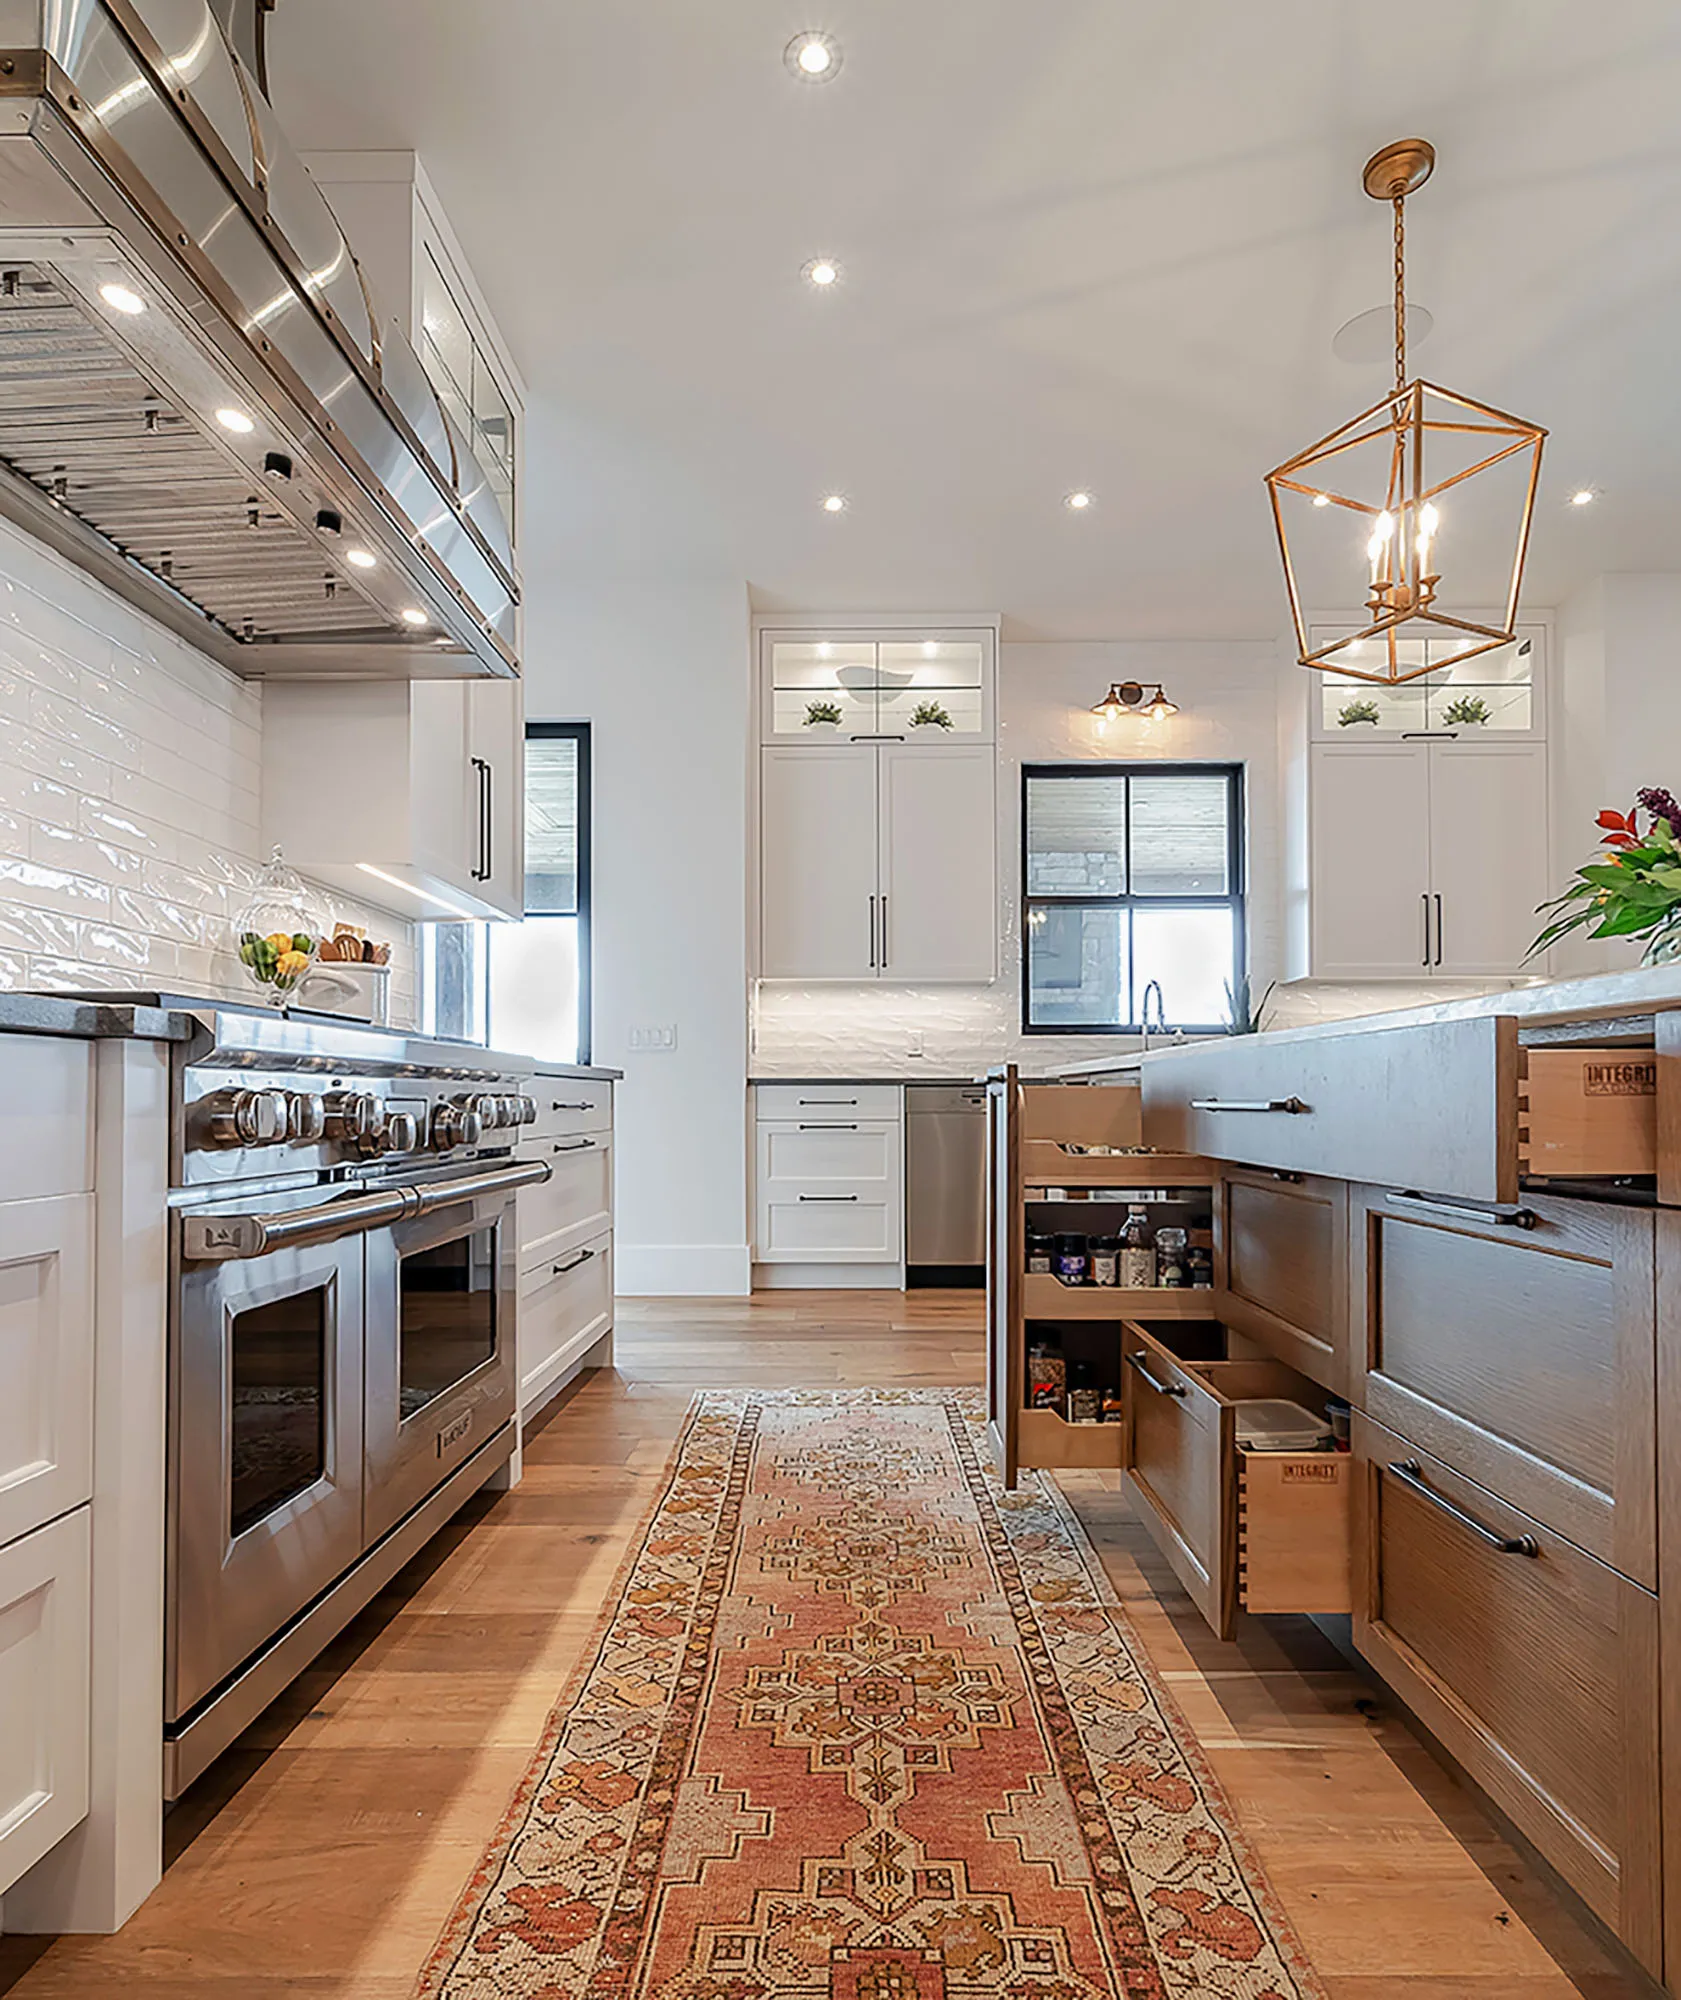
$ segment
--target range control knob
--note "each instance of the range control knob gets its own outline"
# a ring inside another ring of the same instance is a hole
[[[315,1144],[324,1137],[326,1122],[326,1106],[322,1097],[313,1093],[294,1091],[286,1093],[286,1136],[295,1144]]]
[[[415,1115],[408,1112],[393,1112],[387,1118],[384,1126],[382,1150],[389,1153],[411,1153],[417,1148],[420,1138],[419,1124]]]
[[[493,1101],[496,1107],[495,1126],[499,1129],[508,1129],[518,1126],[521,1122],[520,1109],[520,1098],[513,1096],[504,1095],[496,1097]]]
[[[268,1090],[231,1089],[219,1093],[209,1101],[211,1134],[215,1143],[230,1146],[268,1146],[283,1142],[287,1133],[288,1103],[286,1093]]]
[[[347,1091],[330,1094],[324,1101],[324,1118],[325,1136],[341,1144],[359,1146],[371,1139],[377,1139],[385,1121],[384,1107],[380,1100],[367,1093]]]
[[[539,1114],[539,1108],[535,1099],[528,1095],[521,1095],[515,1100],[518,1107],[517,1124],[524,1125],[536,1123]]]
[[[439,1105],[433,1111],[428,1142],[434,1151],[447,1151],[459,1146],[476,1146],[482,1137],[483,1129],[481,1116],[477,1110],[458,1104]]]

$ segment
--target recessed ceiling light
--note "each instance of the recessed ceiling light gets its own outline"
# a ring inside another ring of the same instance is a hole
[[[110,282],[100,286],[100,295],[104,302],[118,312],[131,316],[143,313],[146,309],[146,302],[138,293],[128,286],[117,282]]]
[[[427,614],[424,610],[417,607],[407,607],[402,610],[401,615],[404,622],[416,627],[424,627],[430,622]]]
[[[822,505],[825,512],[832,514],[839,514],[847,510],[848,502],[844,495],[837,493],[831,493],[824,498]]]
[[[371,570],[376,566],[377,558],[371,551],[360,547],[354,547],[346,551],[346,558],[351,565],[364,570]]]
[[[1329,495],[1322,492],[1315,495],[1312,503],[1315,508],[1321,508],[1329,506],[1331,502]]]
[[[215,414],[218,422],[230,432],[241,435],[249,434],[255,430],[254,420],[243,410],[231,406],[218,409]]]
[[[796,35],[787,45],[784,52],[785,64],[793,75],[804,82],[824,82],[832,79],[842,67],[842,52],[838,43],[833,37],[820,31],[808,30]]]
[[[1093,503],[1093,497],[1088,491],[1076,490],[1065,497],[1064,506],[1073,512],[1082,512],[1089,509]]]
[[[1571,494],[1570,504],[1575,507],[1581,507],[1591,504],[1597,496],[1594,490],[1589,488],[1580,488]]]
[[[807,262],[802,268],[802,275],[811,286],[818,289],[828,289],[838,283],[841,274],[839,265],[832,258],[818,257]]]

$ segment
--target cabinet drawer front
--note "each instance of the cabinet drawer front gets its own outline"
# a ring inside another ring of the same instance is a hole
[[[91,1572],[89,1510],[84,1506],[0,1550],[0,1790],[0,1894],[10,1886],[87,1815],[89,1798]]]
[[[0,1202],[23,1201],[42,1196],[91,1191],[93,1184],[93,1044],[85,1041],[28,1035],[0,1035],[0,1102],[5,1108],[7,1144],[0,1152]]]
[[[901,1087],[895,1084],[761,1084],[754,1087],[757,1120],[796,1123],[830,1120],[898,1120],[901,1115]]]
[[[1221,1307],[1229,1323],[1329,1389],[1342,1394],[1346,1380],[1347,1306],[1346,1233],[1346,1187],[1341,1183],[1300,1177],[1282,1178],[1236,1170],[1227,1175],[1221,1187],[1218,1212],[1225,1253],[1228,1294]]]
[[[1180,1367],[1168,1350],[1131,1327],[1123,1331],[1122,1350],[1126,1422],[1125,1465],[1127,1487],[1150,1533],[1200,1611],[1218,1633],[1229,1625],[1225,1556],[1230,1518],[1220,1402],[1198,1379]]]
[[[538,1119],[520,1135],[523,1147],[574,1134],[610,1131],[612,1123],[613,1087],[611,1081],[536,1076],[530,1079],[527,1092],[538,1105]]]
[[[900,1127],[886,1124],[816,1125],[760,1124],[758,1128],[758,1168],[761,1187],[843,1193],[848,1187],[873,1188],[879,1193],[897,1185],[900,1172]]]
[[[518,1343],[521,1409],[539,1399],[560,1374],[611,1327],[613,1314],[612,1237],[604,1234],[522,1274],[518,1307]]]
[[[0,1544],[11,1541],[89,1499],[91,1492],[93,1412],[93,1196],[76,1195],[0,1205]]]
[[[550,1160],[554,1171],[549,1182],[520,1191],[517,1203],[521,1272],[542,1263],[545,1258],[556,1261],[575,1244],[588,1240],[611,1226],[612,1186],[612,1152],[610,1144],[600,1139],[570,1142],[560,1153],[546,1147],[539,1156]]]
[[[1364,1408],[1472,1478],[1649,1588],[1655,1586],[1655,1343],[1654,1222],[1650,1212],[1555,1198],[1526,1197],[1530,1230],[1454,1218],[1374,1190],[1357,1194],[1354,1297],[1366,1320],[1356,1344],[1365,1362]]]
[[[1356,1606],[1355,1641],[1427,1725],[1598,1913],[1650,1965],[1657,1947],[1657,1601],[1648,1592],[1395,1434],[1355,1415],[1360,1543],[1367,1559]],[[1495,1544],[1527,1537],[1520,1551]]]
[[[769,1191],[761,1187],[758,1204],[756,1257],[760,1262],[799,1261],[874,1264],[897,1264],[902,1254],[898,1204],[861,1195],[821,1196]]]
[[[1517,1190],[1517,1027],[1508,1016],[1282,1039],[1264,1035],[1231,1039],[1151,1056],[1142,1066],[1144,1135],[1151,1147],[1350,1181],[1368,1181],[1491,1202],[1512,1200]]]

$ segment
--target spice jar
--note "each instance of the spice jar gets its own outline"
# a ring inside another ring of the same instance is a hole
[[[1076,1359],[1068,1364],[1068,1421],[1077,1424],[1094,1424],[1101,1421],[1102,1395],[1094,1380],[1092,1365],[1087,1361]]]
[[[1163,1287],[1184,1288],[1189,1286],[1190,1280],[1187,1258],[1187,1232],[1183,1227],[1163,1226],[1156,1231],[1157,1272],[1156,1283]]]
[[[1095,1286],[1114,1288],[1119,1282],[1119,1240],[1110,1236],[1098,1236],[1090,1239],[1090,1279]]]
[[[1146,1210],[1136,1205],[1131,1207],[1120,1240],[1120,1284],[1129,1289],[1153,1288],[1156,1283],[1156,1254]]]
[[[1202,1246],[1192,1246],[1187,1253],[1187,1262],[1190,1284],[1193,1289],[1211,1290],[1213,1286],[1213,1260],[1211,1250]]]
[[[1082,1234],[1069,1233],[1057,1237],[1056,1274],[1065,1284],[1082,1285],[1088,1281],[1089,1263],[1088,1238]]]
[[[1027,1358],[1028,1404],[1033,1409],[1049,1409],[1063,1415],[1066,1407],[1067,1370],[1059,1338],[1049,1334],[1037,1336],[1029,1345]]]
[[[1029,1231],[1026,1236],[1026,1269],[1031,1274],[1050,1274],[1054,1268],[1055,1242],[1053,1237],[1045,1233]]]

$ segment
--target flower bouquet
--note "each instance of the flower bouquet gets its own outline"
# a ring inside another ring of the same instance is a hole
[[[1639,792],[1636,806],[1625,815],[1609,808],[1598,815],[1603,853],[1581,867],[1563,894],[1537,910],[1549,920],[1525,956],[1533,957],[1570,932],[1585,931],[1593,938],[1645,937],[1644,963],[1653,964],[1681,956],[1681,806],[1668,790],[1649,788]],[[1643,810],[1650,823],[1643,835],[1638,823]]]

